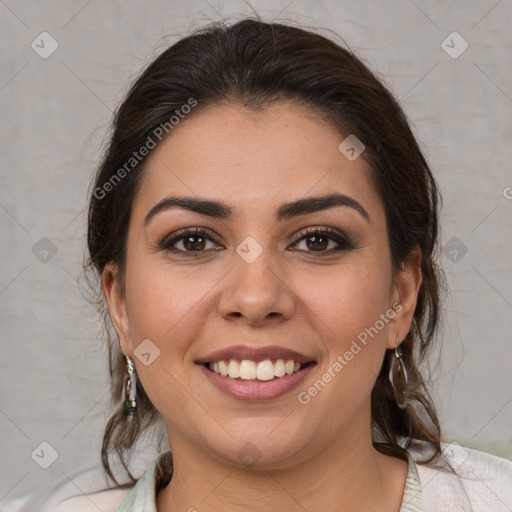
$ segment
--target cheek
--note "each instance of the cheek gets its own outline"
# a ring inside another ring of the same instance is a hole
[[[184,364],[193,341],[197,337],[200,324],[197,320],[199,315],[205,315],[203,300],[205,293],[212,285],[208,284],[207,279],[193,279],[185,272],[170,269],[167,263],[152,263],[135,256],[129,262],[126,271],[126,296],[131,342],[137,358],[137,347],[145,340],[150,340],[157,348],[152,349],[150,344],[151,364],[145,365],[143,359],[136,361],[138,377],[155,407],[164,415],[169,409],[169,404],[173,404],[173,408],[183,409],[190,405],[190,396],[183,392],[183,385],[186,381],[188,369]],[[154,359],[152,354],[159,354]],[[173,419],[166,417],[166,421]]]
[[[201,290],[194,286],[194,281],[188,280],[178,272],[171,272],[162,265],[138,264],[135,260],[131,270],[127,268],[126,292],[127,310],[130,321],[130,327],[133,337],[132,341],[135,345],[141,341],[136,338],[150,338],[158,345],[163,344],[166,338],[172,337],[178,329],[182,327],[183,321],[194,309],[201,299]]]
[[[347,341],[347,337],[356,336],[366,328],[372,327],[389,306],[389,292],[390,274],[385,263],[380,262],[368,252],[364,257],[357,255],[335,268],[316,270],[314,275],[306,272],[298,274],[296,282],[297,295],[300,295],[301,301],[312,317],[317,319],[317,323],[331,343],[338,344],[341,349]]]
[[[174,266],[163,258],[156,261],[142,254],[133,254],[126,270],[126,293],[127,309],[132,344],[134,348],[144,340],[149,339],[159,348],[164,364],[175,372],[183,372],[182,365],[194,343],[200,336],[202,328],[215,311],[215,289],[225,272],[209,270],[191,265]]]
[[[315,330],[319,333],[326,356],[325,371],[337,377],[332,379],[338,384],[333,387],[342,402],[346,402],[370,393],[380,369],[386,346],[386,339],[394,314],[389,308],[389,285],[391,277],[385,263],[367,254],[365,258],[354,259],[352,265],[347,259],[347,264],[323,273],[318,273],[313,280],[312,275],[302,274],[296,286],[300,291],[305,315],[309,316],[309,321],[315,324]]]

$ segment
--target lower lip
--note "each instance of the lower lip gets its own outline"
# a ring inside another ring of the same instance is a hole
[[[220,375],[209,369],[204,365],[200,365],[203,372],[213,385],[225,393],[239,400],[253,402],[270,400],[284,395],[300,384],[304,380],[315,365],[310,363],[298,372],[280,377],[267,381],[248,380],[236,379]]]

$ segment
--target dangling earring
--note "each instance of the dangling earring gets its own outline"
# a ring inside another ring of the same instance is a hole
[[[125,356],[127,361],[127,369],[128,375],[125,376],[124,383],[124,415],[133,415],[137,407],[136,396],[136,388],[137,378],[133,362],[128,356]]]
[[[395,356],[391,364],[389,374],[389,379],[392,386],[396,401],[399,408],[404,409],[406,408],[406,396],[405,389],[407,385],[408,379],[407,369],[403,360],[401,351],[399,345],[398,335],[396,341],[397,346],[395,349]],[[398,384],[398,388],[402,391],[398,391],[396,384]]]

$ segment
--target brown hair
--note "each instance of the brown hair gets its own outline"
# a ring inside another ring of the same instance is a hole
[[[388,375],[395,352],[388,350],[371,396],[371,410],[375,449],[406,460],[405,449],[419,442],[418,448],[426,458],[419,463],[434,463],[441,452],[441,431],[436,412],[419,367],[429,352],[439,320],[441,284],[445,277],[433,258],[437,247],[439,194],[437,185],[400,106],[384,85],[351,51],[316,33],[288,25],[245,19],[231,25],[214,23],[176,42],[151,63],[134,83],[115,115],[110,141],[92,186],[88,216],[88,246],[90,257],[86,262],[86,270],[92,270],[97,281],[109,261],[117,266],[122,278],[126,257],[126,244],[131,208],[144,168],[144,159],[135,165],[112,188],[106,185],[133,156],[133,152],[144,146],[156,128],[168,122],[171,116],[192,98],[198,103],[191,115],[197,115],[203,108],[225,101],[236,101],[251,109],[259,109],[274,102],[293,100],[318,112],[343,135],[354,134],[365,144],[364,157],[370,165],[374,182],[385,208],[393,273],[397,271],[415,247],[420,247],[422,279],[412,328],[401,346],[410,381],[404,391],[408,399],[406,409],[398,408]],[[117,483],[110,466],[110,455],[117,454],[130,478],[135,481],[127,467],[125,457],[130,454],[139,435],[161,418],[139,382],[137,388],[138,408],[129,422],[120,401],[105,430],[102,451],[102,461],[107,474]],[[126,369],[125,360],[113,336],[108,335],[113,398],[120,399]],[[95,281],[108,332],[110,319],[104,299]]]

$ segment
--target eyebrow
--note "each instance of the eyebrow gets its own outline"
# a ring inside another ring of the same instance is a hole
[[[358,201],[347,195],[335,193],[329,195],[305,198],[295,201],[282,204],[276,212],[276,219],[278,222],[296,217],[302,215],[316,212],[335,207],[348,207],[358,212],[366,221],[370,222],[370,217],[367,211]],[[144,227],[158,214],[173,208],[181,208],[214,218],[227,220],[232,218],[235,212],[234,208],[224,202],[205,199],[199,199],[191,197],[175,196],[165,198],[152,207],[145,217],[144,222]]]

